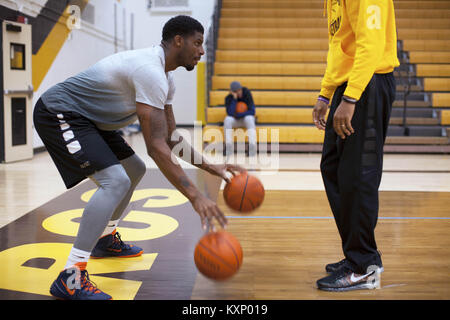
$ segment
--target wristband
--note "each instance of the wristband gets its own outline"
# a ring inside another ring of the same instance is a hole
[[[326,98],[322,96],[319,96],[318,99],[319,101],[323,101],[324,102],[328,105],[329,105],[329,100]]]
[[[356,104],[357,102],[357,100],[346,96],[343,96],[342,99],[344,101],[352,104]]]

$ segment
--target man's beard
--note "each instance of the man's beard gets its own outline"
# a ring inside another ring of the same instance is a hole
[[[195,67],[196,66],[190,65],[186,65],[185,67],[187,71],[192,71]]]

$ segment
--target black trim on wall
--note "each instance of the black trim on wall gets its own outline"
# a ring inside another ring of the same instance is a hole
[[[25,16],[28,20],[28,24],[32,24],[32,53],[33,55],[37,53],[52,29],[57,22],[67,6],[72,4],[80,6],[82,12],[86,4],[86,0],[48,0],[37,17],[33,17],[12,9],[0,5],[0,19],[7,20],[16,21],[18,16]]]

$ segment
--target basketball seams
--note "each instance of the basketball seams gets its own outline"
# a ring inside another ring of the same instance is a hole
[[[262,204],[265,194],[264,187],[259,179],[249,174],[240,174],[239,176],[235,176],[232,181],[226,184],[223,194],[224,199],[229,208],[242,213],[247,213],[255,210]]]
[[[251,199],[252,198],[247,197],[246,200],[250,203],[251,209],[252,210],[254,210],[256,207]]]
[[[253,187],[256,185],[258,188],[257,190],[256,188],[252,194],[253,198],[249,195],[247,198],[246,196],[246,200],[250,202],[251,210],[249,211],[251,211],[259,207],[263,200],[265,194],[264,189],[261,184],[256,184],[254,179],[250,182],[254,183],[250,186]],[[254,202],[254,201],[256,197],[257,201],[256,205]]]
[[[243,191],[241,201],[240,203],[239,210],[242,210],[242,207],[245,195],[248,182],[249,178],[248,174],[246,177],[246,181]]]
[[[224,190],[224,194],[223,194],[225,201],[228,206],[234,210],[239,211],[240,199],[238,198],[242,196],[243,188],[244,184],[242,183],[243,181],[243,176],[239,175],[239,176],[234,177],[231,182],[226,185]]]
[[[225,242],[230,248],[235,256],[237,263],[237,268],[240,268],[240,261],[237,253],[234,249],[234,248],[230,242],[226,239],[221,239],[225,241]]]
[[[228,267],[232,270],[235,270],[233,269],[236,268],[231,265],[221,257],[215,253],[210,249],[203,244],[204,243],[199,242],[199,245],[204,249],[210,253],[211,255],[215,257],[221,261]]]

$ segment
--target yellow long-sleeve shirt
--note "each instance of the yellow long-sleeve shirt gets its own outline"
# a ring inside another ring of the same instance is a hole
[[[344,95],[358,100],[372,77],[374,73],[391,73],[399,63],[397,56],[397,39],[393,1],[389,0],[327,0],[327,9],[329,40],[329,47],[326,72],[322,80],[322,86],[320,94],[330,99],[338,86],[348,81]]]

